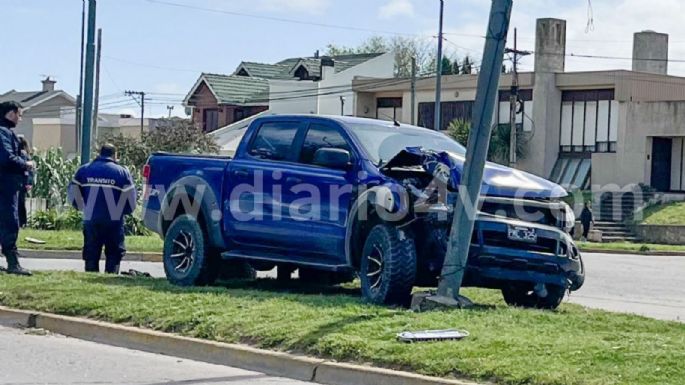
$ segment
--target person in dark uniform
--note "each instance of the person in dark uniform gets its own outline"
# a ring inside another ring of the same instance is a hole
[[[31,272],[21,267],[17,247],[17,241],[19,232],[18,199],[20,190],[24,188],[25,173],[34,169],[35,164],[22,158],[19,141],[13,129],[14,129],[21,119],[21,106],[18,102],[9,101],[0,103],[0,225],[0,245],[2,249],[2,254],[7,258],[7,272],[11,274],[29,276]]]
[[[590,229],[591,225],[594,224],[594,219],[592,211],[590,207],[591,202],[587,201],[581,213],[580,219],[583,229],[582,240],[586,242]]]
[[[118,274],[120,263],[125,254],[124,216],[132,213],[135,208],[137,199],[137,192],[132,177],[127,169],[118,164],[116,157],[116,148],[110,144],[106,144],[101,147],[99,156],[91,162],[79,168],[69,186],[69,200],[73,206],[83,212],[84,216],[83,229],[84,239],[83,256],[86,272],[99,272],[99,263],[103,246],[105,250],[106,262],[105,273]]]
[[[26,199],[27,195],[31,190],[34,184],[34,177],[35,175],[33,169],[25,172],[24,186],[19,193],[19,199],[18,214],[20,227],[22,228],[26,227],[28,221],[26,207]],[[20,143],[20,149],[22,157],[25,161],[31,160],[31,148],[26,138],[22,135],[17,135]]]

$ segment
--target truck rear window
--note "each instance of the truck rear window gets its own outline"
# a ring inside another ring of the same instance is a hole
[[[292,152],[292,146],[298,129],[299,123],[295,122],[267,122],[260,127],[254,139],[251,144],[249,151],[250,155],[261,157],[262,159],[279,160],[286,160]]]

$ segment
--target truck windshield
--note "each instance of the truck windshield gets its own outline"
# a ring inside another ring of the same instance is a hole
[[[444,134],[423,128],[403,125],[398,127],[391,124],[387,126],[378,124],[348,123],[346,124],[357,138],[368,154],[371,161],[379,165],[385,164],[396,155],[408,147],[421,147],[425,149],[440,152],[444,151],[462,155],[466,154],[466,149],[459,143]]]

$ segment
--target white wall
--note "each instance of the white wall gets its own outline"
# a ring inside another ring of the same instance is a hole
[[[385,78],[392,78],[394,75],[394,53],[387,53],[344,71],[336,73],[327,78],[322,79],[318,84],[319,88],[318,113],[326,115],[340,115],[341,111],[341,95],[345,98],[344,115],[354,115],[357,103],[356,96],[352,91],[352,80],[356,77]]]
[[[286,114],[293,113],[312,114],[317,112],[318,108],[317,101],[318,87],[317,83],[309,81],[283,80],[269,80],[270,94],[269,111],[275,114]]]

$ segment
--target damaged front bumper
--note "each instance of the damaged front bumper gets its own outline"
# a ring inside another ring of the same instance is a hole
[[[558,228],[505,218],[481,214],[475,222],[464,285],[499,288],[506,282],[516,281],[521,282],[551,284],[566,287],[573,291],[579,289],[584,281],[584,269],[580,253],[569,235]],[[523,232],[522,236],[516,235]]]

